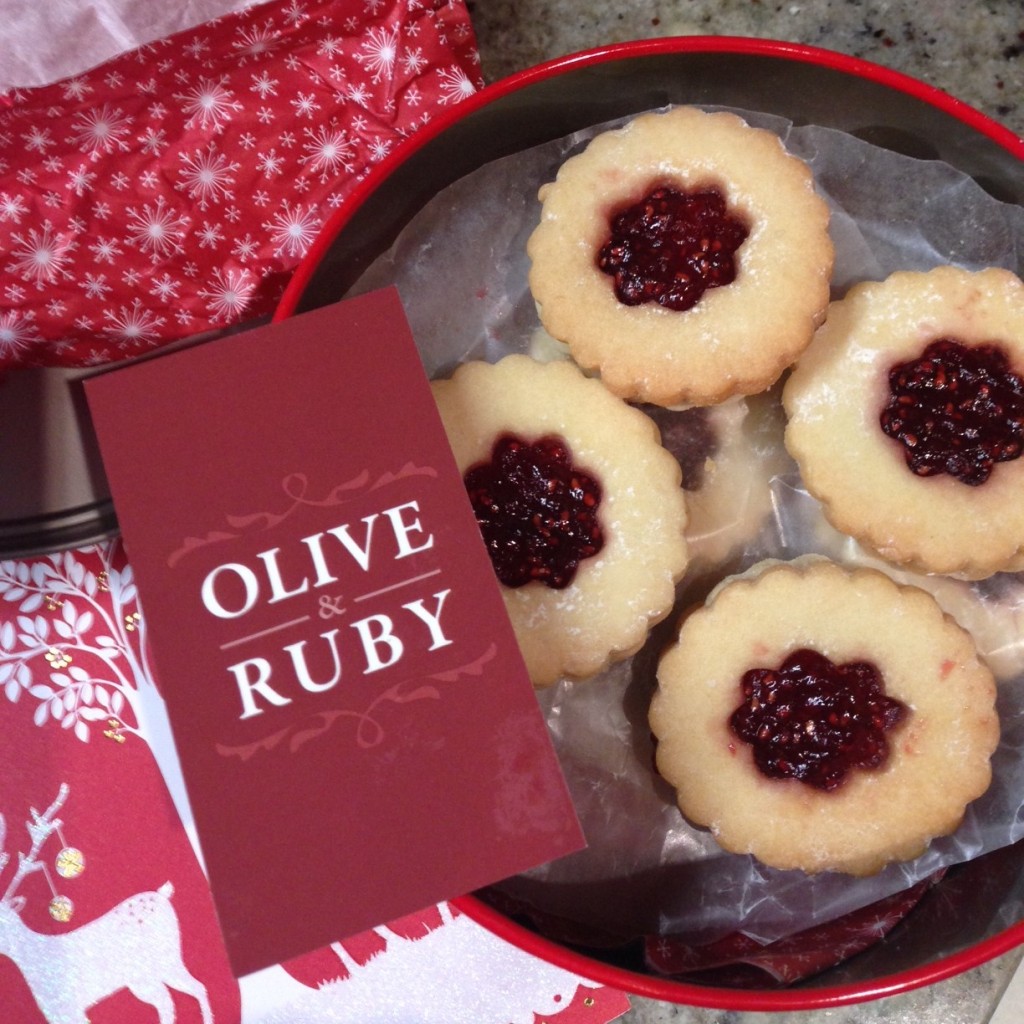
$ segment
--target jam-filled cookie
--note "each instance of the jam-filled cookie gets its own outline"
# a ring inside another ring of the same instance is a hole
[[[933,838],[955,831],[969,803],[986,791],[991,779],[990,759],[999,739],[994,677],[978,656],[972,640],[923,590],[899,584],[874,569],[847,569],[820,557],[761,564],[747,573],[724,581],[682,625],[677,642],[662,656],[650,716],[660,773],[675,787],[682,814],[696,824],[708,827],[725,850],[751,855],[775,868],[871,875],[890,862],[917,857]]]
[[[535,686],[550,685],[562,677],[585,678],[641,648],[651,626],[667,614],[674,603],[675,585],[687,568],[686,509],[679,464],[660,444],[655,424],[567,362],[540,363],[524,355],[509,355],[497,363],[467,362],[449,378],[433,382],[435,399],[498,578],[527,668]]]
[[[919,587],[933,596],[942,608],[970,634],[980,655],[1000,684],[1024,676],[1024,591],[1015,575],[1000,573],[976,581],[950,575],[915,572],[883,559],[851,537],[836,530],[822,517],[818,517],[811,525],[811,549],[847,566],[869,567],[884,572],[898,583]],[[691,566],[693,561],[693,549],[691,544]]]
[[[771,487],[772,477],[791,468],[782,443],[783,417],[776,390],[747,398],[739,396],[708,407],[669,408],[647,404],[638,407],[656,422],[663,446],[681,463],[683,488],[686,492],[688,520],[686,534],[689,553],[688,574],[712,572],[756,539],[773,509]],[[531,339],[530,356],[541,361],[570,358],[567,347],[554,339],[542,328],[538,328]]]
[[[625,399],[662,405],[709,405],[735,395],[765,391],[805,347],[827,306],[834,251],[828,232],[829,212],[805,163],[787,152],[775,133],[752,127],[734,114],[678,106],[665,112],[642,114],[621,128],[601,133],[560,167],[555,180],[541,187],[542,216],[528,243],[530,288],[544,326],[555,338],[568,344],[575,362],[588,371],[597,371],[608,388]]]
[[[648,405],[643,407],[659,427],[663,445],[680,460],[687,497],[688,521],[689,575],[714,573],[721,576],[721,567],[742,554],[744,547],[755,543],[773,513],[772,479],[792,467],[782,445],[782,415],[776,390],[769,393],[755,396],[735,397],[710,407],[667,409]]]
[[[897,272],[882,282],[861,283],[829,307],[828,317],[790,376],[782,396],[788,421],[784,442],[799,465],[807,490],[820,500],[829,522],[891,562],[921,571],[982,578],[998,571],[1024,569],[1024,366],[1024,283],[1011,272],[995,268],[972,272],[953,267],[939,267],[927,272]]]

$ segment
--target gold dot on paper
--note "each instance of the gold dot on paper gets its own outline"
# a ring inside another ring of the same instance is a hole
[[[122,731],[124,727],[122,722],[117,717],[112,717],[107,720],[108,729],[103,732],[104,737],[113,740],[118,743],[125,743],[125,737]]]
[[[594,997],[586,997],[583,1001],[584,1007],[592,1007],[595,1003]]]
[[[135,630],[141,618],[140,613],[134,612],[125,616],[125,628],[130,632]]]
[[[97,580],[100,590],[105,592],[109,590],[109,575],[106,570],[102,570],[97,575]]]
[[[85,870],[85,861],[84,854],[76,848],[70,847],[64,847],[57,855],[55,862],[56,871],[63,878],[70,879],[78,877]]]
[[[45,654],[45,658],[51,665],[54,669],[61,669],[67,667],[73,660],[70,654],[55,647],[51,647]]]
[[[59,895],[52,898],[49,904],[49,914],[54,920],[62,923],[66,923],[71,920],[74,912],[74,906],[72,901],[66,896]]]

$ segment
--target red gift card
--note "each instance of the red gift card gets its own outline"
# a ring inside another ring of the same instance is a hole
[[[583,845],[580,830],[396,291],[386,290],[96,377],[85,385],[128,554],[134,564],[158,678],[167,707],[232,968],[245,974],[571,852]]]

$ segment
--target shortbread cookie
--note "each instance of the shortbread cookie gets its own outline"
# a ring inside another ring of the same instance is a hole
[[[784,419],[775,389],[771,392],[749,397],[737,396],[712,406],[663,407],[647,404],[638,407],[656,422],[663,446],[680,462],[687,499],[688,521],[686,535],[689,553],[688,573],[713,571],[758,537],[772,509],[771,480],[792,467],[782,443]],[[571,358],[567,346],[553,339],[541,326],[533,333],[528,353],[541,362]]]
[[[991,779],[990,759],[999,739],[994,680],[969,637],[923,590],[900,585],[876,569],[847,569],[823,558],[810,557],[791,562],[768,562],[723,583],[683,624],[676,643],[662,656],[650,716],[660,773],[676,788],[680,809],[695,824],[708,827],[725,850],[751,855],[775,868],[871,875],[891,861],[918,857],[932,839],[956,830],[968,804],[986,791]]]
[[[792,465],[782,445],[783,418],[776,390],[768,394],[733,398],[711,407],[694,407],[678,410],[649,406],[643,407],[659,427],[663,445],[680,460],[687,497],[688,523],[686,534],[690,559],[688,574],[720,572],[720,567],[757,540],[772,512],[772,479],[777,475],[791,470]]]
[[[599,134],[540,189],[541,219],[528,242],[530,288],[544,326],[556,339],[567,343],[576,362],[587,371],[597,371],[608,388],[626,399],[663,405],[712,404],[735,394],[753,394],[767,389],[808,343],[827,306],[834,251],[828,233],[829,207],[816,193],[808,165],[786,152],[775,133],[751,127],[734,114],[681,107],[641,115],[622,128]]]
[[[981,657],[992,671],[998,683],[1008,682],[1024,675],[1024,589],[1014,575],[999,573],[981,580],[968,580],[949,575],[922,573],[903,568],[885,560],[852,538],[835,530],[822,516],[813,525],[813,550],[849,566],[869,567],[886,573],[898,583],[919,587],[932,595],[943,609],[970,634]],[[691,543],[691,567],[693,563],[693,547]]]
[[[1019,570],[1024,564],[1024,460],[1019,458],[1024,440],[1024,282],[1002,268],[973,272],[941,266],[928,272],[897,272],[883,282],[860,284],[829,308],[828,318],[786,383],[783,400],[788,420],[784,442],[798,463],[807,490],[821,501],[829,522],[891,562],[921,571],[980,578],[1001,570]]]
[[[497,363],[471,362],[459,367],[450,379],[433,382],[434,395],[502,587],[505,601],[533,683],[545,687],[563,677],[585,678],[640,649],[649,631],[673,606],[675,585],[686,569],[686,510],[679,463],[660,445],[655,424],[567,362],[540,363],[522,355],[509,355]]]

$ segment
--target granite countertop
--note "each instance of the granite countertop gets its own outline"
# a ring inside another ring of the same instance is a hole
[[[469,0],[485,78],[489,82],[543,61],[580,50],[630,39],[680,35],[733,35],[780,39],[827,48],[877,63],[949,92],[1024,137],[1024,11],[1020,0],[864,0],[640,0],[630,4],[584,0]],[[982,1024],[990,1019],[1024,954],[1016,949],[988,963],[930,987],[847,1008],[787,1013],[740,1013],[675,1006],[635,996],[623,1021],[635,1024],[783,1024],[826,1020],[833,1024],[874,1024],[881,1021],[920,1024]],[[998,1014],[998,1024],[1024,1019],[1024,984],[1017,978]]]
[[[471,0],[468,4],[476,28],[484,76],[488,82],[548,59],[595,46],[632,39],[681,35],[736,35],[778,39],[827,48],[880,64],[949,92],[1024,137],[1024,10],[1020,0],[878,0],[639,0],[629,4],[584,0]]]

